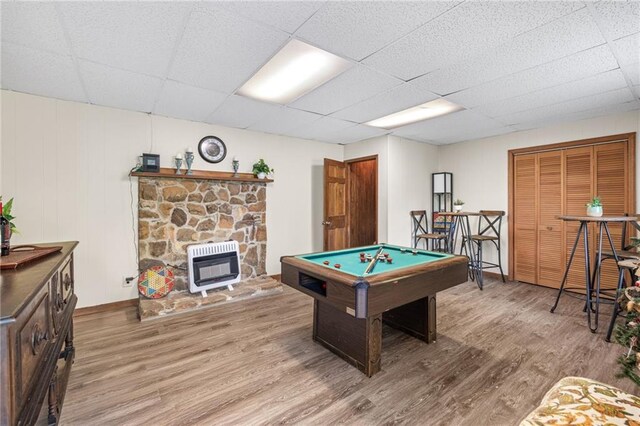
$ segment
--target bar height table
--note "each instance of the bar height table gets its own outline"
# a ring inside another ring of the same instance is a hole
[[[610,233],[608,224],[612,222],[627,222],[638,221],[637,216],[604,216],[598,217],[565,215],[556,217],[566,222],[580,222],[580,224],[564,274],[554,305],[551,309],[552,314],[557,307],[563,291],[577,290],[577,287],[573,288],[565,287],[569,271],[574,258],[577,247],[582,235],[584,245],[585,265],[586,301],[587,322],[590,330],[593,334],[597,331],[598,325],[600,297],[601,269],[603,237],[603,233],[606,234],[607,240],[617,265],[619,260],[615,246]],[[598,228],[597,241],[598,247],[598,255],[595,261],[595,267],[593,271],[591,269],[591,264],[588,229],[588,222],[598,223]],[[592,294],[595,294],[594,326],[592,328],[592,322],[591,315],[593,308],[593,301]]]
[[[471,279],[475,280],[480,290],[483,290],[483,281],[482,266],[475,257],[473,249],[472,233],[469,220],[469,216],[481,216],[480,212],[438,212],[442,216],[450,216],[453,226],[455,226],[455,235],[452,236],[452,241],[450,241],[449,246],[451,249],[451,254],[455,252],[456,241],[458,233],[460,230],[463,242],[466,246],[467,255],[469,258],[469,270]]]

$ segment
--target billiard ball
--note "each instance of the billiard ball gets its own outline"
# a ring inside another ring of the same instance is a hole
[[[338,264],[338,263],[334,265],[335,268],[340,269],[341,268],[341,264]]]
[[[322,263],[325,265],[329,265],[331,263],[327,260],[326,260]]]
[[[363,253],[362,251],[360,254],[361,257],[364,257],[365,255],[364,251]]]
[[[389,264],[391,264],[393,260],[391,257],[387,257],[387,259],[386,259]]]
[[[417,253],[417,250],[414,249],[412,252],[413,255],[417,255],[418,251]]]
[[[389,253],[385,253],[382,255],[386,258],[390,257],[389,256]]]
[[[366,263],[367,261],[368,260],[363,257],[360,258],[361,263]]]
[[[406,253],[406,249],[402,248],[401,251],[401,253]]]

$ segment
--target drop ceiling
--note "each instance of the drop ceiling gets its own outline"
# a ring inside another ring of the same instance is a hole
[[[568,121],[640,109],[640,1],[565,2],[561,1],[454,1],[450,2],[340,1],[325,2],[239,1],[227,2],[1,2],[2,61],[1,84],[3,89],[258,131],[336,143],[348,143],[388,133],[434,144],[444,144],[491,136]],[[349,60],[354,65],[334,79],[283,106],[241,97],[235,92],[293,37]],[[466,108],[462,111],[387,131],[367,126],[365,122],[442,97]]]

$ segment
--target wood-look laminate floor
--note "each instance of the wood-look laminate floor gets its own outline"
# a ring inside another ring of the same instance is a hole
[[[640,392],[629,380],[615,378],[617,356],[624,350],[618,345],[604,342],[604,324],[598,334],[589,333],[581,308],[583,303],[565,296],[555,314],[548,313],[556,292],[549,289],[522,284],[488,280],[482,293],[470,282],[438,294],[438,340],[431,346],[384,326],[382,371],[371,379],[311,340],[312,299],[287,287],[283,294],[171,318],[139,323],[134,308],[77,317],[75,331],[76,361],[71,374],[61,422],[65,425],[283,424],[378,424],[399,423],[429,425],[515,425],[538,404],[547,389],[563,376],[578,375],[604,381],[636,394]]]

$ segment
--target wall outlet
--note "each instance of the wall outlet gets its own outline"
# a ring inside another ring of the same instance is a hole
[[[135,279],[134,277],[130,277],[124,276],[122,282],[122,286],[125,287],[132,287],[134,283]]]

